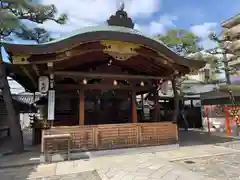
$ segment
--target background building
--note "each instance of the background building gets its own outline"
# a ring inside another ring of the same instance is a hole
[[[224,47],[228,50],[232,52],[233,52],[234,55],[230,55],[229,58],[230,62],[228,64],[229,66],[234,68],[235,70],[236,68],[235,75],[239,76],[240,74],[240,14],[238,14],[234,16],[227,20],[220,24],[223,28],[222,35],[224,40],[226,40],[224,43]]]

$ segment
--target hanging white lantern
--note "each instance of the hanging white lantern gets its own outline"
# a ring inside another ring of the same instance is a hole
[[[38,88],[39,92],[43,93],[47,93],[49,89],[49,80],[48,76],[40,76],[38,80]]]
[[[113,83],[114,86],[117,86],[118,84],[117,80],[114,80]]]
[[[83,79],[83,84],[87,84],[87,80],[85,79]]]

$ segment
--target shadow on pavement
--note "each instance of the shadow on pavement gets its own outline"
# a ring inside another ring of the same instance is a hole
[[[14,180],[16,179],[21,180],[25,180],[29,178],[31,178],[31,174],[35,174],[33,173],[36,172],[37,167],[36,165],[32,165],[30,166],[24,166],[16,168],[17,167],[9,168],[0,168],[1,180]]]
[[[236,140],[236,138],[226,137],[214,134],[215,133],[211,133],[195,130],[187,130],[189,131],[180,130],[179,133],[179,141],[180,146],[186,146],[203,145],[210,144],[215,145],[219,143],[223,143],[230,142]]]

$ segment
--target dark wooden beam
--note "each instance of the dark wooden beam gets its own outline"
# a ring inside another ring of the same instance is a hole
[[[34,65],[32,66],[35,72],[38,77],[40,76],[40,71],[36,64],[32,64]]]
[[[168,79],[171,77],[166,77],[152,76],[134,75],[116,74],[98,73],[90,73],[82,72],[64,71],[56,71],[53,73],[57,76],[60,76],[71,77],[71,76],[87,78],[105,78],[103,79],[111,78],[115,78],[117,80],[137,79],[142,80],[151,80],[149,79],[156,80]],[[49,73],[49,71],[45,72],[48,73]]]
[[[20,67],[22,70],[27,76],[31,81],[33,84],[35,89],[36,87],[37,89],[37,78],[30,73],[28,68],[25,67],[27,66],[20,66]]]
[[[92,89],[101,90],[112,89],[112,90],[116,89],[125,90],[133,90],[131,89],[136,88],[137,91],[145,91],[151,89],[149,88],[153,88],[150,86],[136,87],[124,85],[117,85],[117,86],[105,84],[78,84],[55,84],[55,88],[58,90],[77,90],[81,89],[88,90],[94,90]]]

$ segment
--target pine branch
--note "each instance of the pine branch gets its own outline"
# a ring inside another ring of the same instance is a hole
[[[35,32],[36,28],[33,30],[29,29],[23,24],[21,20],[28,20],[36,23],[41,24],[48,20],[54,21],[55,22],[59,24],[65,24],[67,20],[67,16],[66,14],[62,14],[56,18],[57,10],[55,6],[53,5],[42,5],[35,3],[32,2],[28,0],[3,0],[5,1],[0,1],[0,34],[1,36],[6,38],[7,37],[12,33],[14,33],[24,39],[29,40],[34,40],[38,43],[40,43],[44,41],[50,41],[52,38],[49,37],[46,32],[45,32],[41,34],[37,34],[40,32]],[[22,32],[23,34],[20,33]]]
[[[39,23],[41,24],[47,20],[51,20],[57,23],[62,24],[66,23],[67,19],[67,15],[65,14],[61,14],[59,18],[55,18],[55,13],[56,15],[57,11],[54,5],[45,6],[41,5],[37,5],[36,7],[32,7],[28,9],[24,8],[16,9],[17,8],[13,5],[15,4],[9,4],[9,5],[4,7],[4,9],[6,9],[13,13],[19,20],[29,20],[33,22]]]

